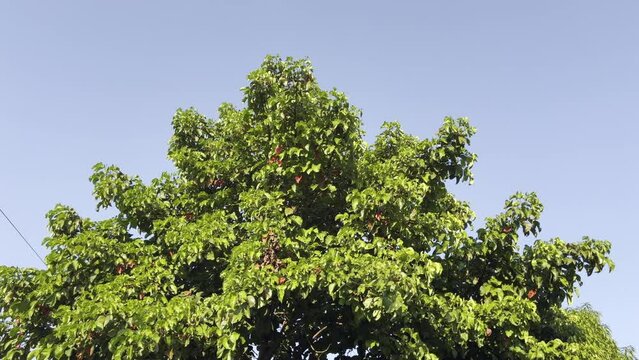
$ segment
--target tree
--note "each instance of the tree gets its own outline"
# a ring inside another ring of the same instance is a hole
[[[50,251],[45,270],[0,267],[0,338],[2,359],[158,359],[224,359],[354,358],[475,359],[634,358],[630,350],[620,350],[591,308],[563,309],[561,303],[572,298],[585,276],[614,266],[608,256],[611,243],[586,238],[576,243],[536,240],[520,249],[519,237],[539,235],[542,205],[534,193],[517,193],[506,201],[504,210],[472,234],[473,210],[446,190],[450,181],[472,182],[471,168],[477,157],[467,149],[474,131],[466,119],[446,119],[434,138],[422,140],[403,132],[397,123],[386,123],[371,147],[362,140],[360,113],[341,92],[320,90],[308,61],[267,57],[260,68],[250,73],[241,109],[224,103],[215,122],[191,109],[176,111],[169,154],[178,172],[166,173],[146,184],[112,166],[96,165],[91,179],[99,208],[115,207],[118,215],[99,222],[80,217],[73,209],[59,204],[47,214],[51,236],[43,241]]]

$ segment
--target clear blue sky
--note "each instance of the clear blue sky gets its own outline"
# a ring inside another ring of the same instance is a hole
[[[636,327],[639,322],[639,277],[637,232],[639,197],[639,141],[639,1],[444,1],[420,2],[323,1],[321,5],[297,1],[39,1],[0,1],[0,205],[44,255],[47,251],[38,245],[46,233],[44,214],[58,202],[72,205],[85,216],[93,216],[95,207],[88,178],[91,166],[98,161],[119,164],[124,170],[148,180],[172,166],[166,159],[171,117],[176,108],[193,106],[213,118],[221,101],[239,102],[246,75],[269,53],[311,57],[322,85],[345,91],[353,103],[363,109],[368,141],[373,139],[383,121],[399,120],[408,131],[423,138],[432,135],[445,115],[468,116],[478,129],[472,148],[479,154],[475,186],[454,188],[459,197],[470,201],[480,219],[500,211],[505,197],[518,190],[537,191],[546,207],[541,238],[560,237],[570,242],[586,235],[612,241],[617,270],[586,279],[578,304],[588,302],[600,311],[620,345],[639,345]],[[0,219],[0,264],[39,267],[39,263],[5,221]]]

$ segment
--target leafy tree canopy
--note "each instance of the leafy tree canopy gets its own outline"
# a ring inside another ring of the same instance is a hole
[[[608,256],[611,243],[587,238],[572,244],[559,239],[529,241],[523,248],[518,243],[522,236],[538,237],[542,205],[534,193],[516,193],[506,201],[503,212],[486,220],[484,227],[473,229],[474,214],[467,203],[457,200],[446,188],[452,182],[472,182],[471,168],[477,157],[468,148],[475,130],[466,119],[446,118],[435,137],[421,140],[402,131],[398,123],[386,123],[372,146],[362,141],[361,114],[340,91],[319,89],[309,61],[268,57],[258,69],[250,73],[248,86],[242,89],[244,108],[223,103],[217,120],[211,120],[192,109],[178,110],[173,119],[174,132],[168,152],[177,169],[145,184],[139,177],[126,175],[116,167],[97,164],[91,179],[99,208],[115,207],[118,215],[100,222],[81,217],[72,209],[60,204],[48,213],[50,236],[43,241],[50,251],[45,270],[0,267],[0,356],[4,359],[252,359],[331,358],[342,359],[633,359],[632,349],[619,349],[591,308],[564,309],[561,304],[575,296],[584,276],[614,267]]]

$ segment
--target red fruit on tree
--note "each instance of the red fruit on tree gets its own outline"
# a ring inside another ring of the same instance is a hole
[[[283,148],[281,145],[278,145],[275,149],[275,154],[278,155],[282,152]]]
[[[295,180],[296,184],[299,184],[301,181],[303,177],[302,175],[297,175],[296,177],[295,175]]]
[[[382,213],[381,211],[377,211],[375,214],[375,218],[378,222],[379,221],[382,219]]]
[[[116,274],[120,275],[121,274],[125,271],[125,266],[122,264],[117,264],[115,270]]]
[[[39,310],[45,317],[50,315],[51,310],[48,306],[40,304],[37,305],[37,306]]]
[[[287,279],[284,277],[279,277],[278,280],[278,285],[284,285],[282,284],[286,283]]]
[[[537,293],[536,289],[532,289],[528,291],[527,296],[528,299],[532,299],[536,294]]]

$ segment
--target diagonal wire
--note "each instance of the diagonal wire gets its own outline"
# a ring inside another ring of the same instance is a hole
[[[45,266],[46,268],[46,263],[34,248],[19,230],[6,214],[0,207],[0,212],[6,219],[20,236],[33,252],[37,257]]]

